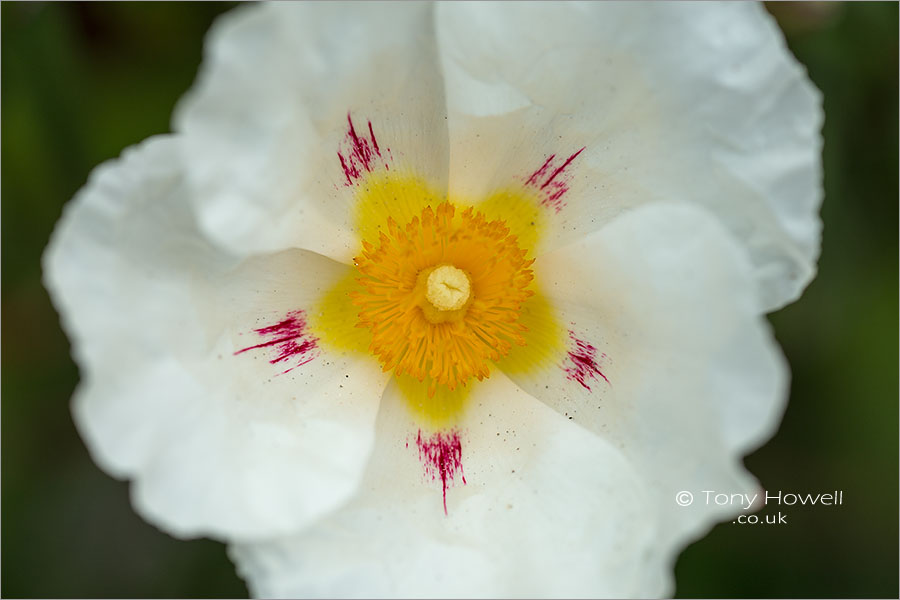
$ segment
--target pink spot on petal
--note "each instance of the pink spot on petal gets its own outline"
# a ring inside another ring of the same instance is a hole
[[[251,350],[268,348],[272,349],[270,364],[293,362],[294,364],[279,374],[284,374],[300,366],[307,364],[318,356],[318,339],[309,333],[304,310],[290,311],[282,321],[272,325],[253,330],[254,333],[261,337],[264,341],[237,351],[233,355],[238,355]]]
[[[419,457],[423,464],[426,476],[430,476],[432,480],[440,479],[442,487],[444,513],[448,515],[446,500],[448,485],[454,481],[458,475],[464,486],[466,481],[462,471],[461,452],[461,443],[459,433],[454,430],[446,432],[438,432],[426,437],[420,429],[416,441],[419,452]]]
[[[368,137],[363,133],[361,137],[357,132],[349,112],[347,115],[348,129],[337,153],[341,167],[346,180],[345,186],[350,186],[363,176],[364,172],[371,172],[380,165],[388,170],[388,165],[383,156],[373,129],[371,121],[367,121],[368,129]]]
[[[556,154],[551,154],[545,161],[542,166],[531,174],[525,182],[526,186],[533,187],[541,196],[541,205],[553,208],[558,214],[566,204],[562,199],[568,190],[571,177],[567,170],[571,163],[587,148],[583,147],[559,164],[559,166],[555,166]]]
[[[562,366],[567,375],[567,379],[579,383],[582,387],[591,392],[590,380],[598,381],[598,376],[608,384],[610,383],[606,376],[601,371],[597,355],[597,349],[592,345],[576,336],[574,332],[570,330],[569,337],[573,344],[567,354],[566,360]],[[607,355],[600,353],[600,359],[605,359]]]

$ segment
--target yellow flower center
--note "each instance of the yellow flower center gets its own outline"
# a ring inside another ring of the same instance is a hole
[[[359,326],[370,329],[372,336],[370,350],[379,358],[384,370],[426,381],[429,396],[433,396],[439,384],[452,390],[474,378],[481,380],[489,376],[491,363],[507,355],[514,344],[526,345],[522,334],[527,328],[518,321],[521,305],[533,292],[527,289],[533,278],[531,263],[503,220],[490,220],[470,207],[458,212],[450,202],[441,202],[435,210],[429,205],[402,227],[392,218],[387,218],[387,232],[380,232],[378,246],[364,241],[362,255],[356,259],[361,290],[352,294],[352,301],[359,310]]]

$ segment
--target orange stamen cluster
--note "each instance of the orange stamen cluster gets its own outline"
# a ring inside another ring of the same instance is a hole
[[[433,396],[438,384],[453,390],[473,377],[481,380],[490,375],[490,363],[509,353],[513,343],[525,345],[522,333],[527,329],[518,321],[521,304],[534,292],[526,289],[533,278],[532,263],[502,220],[487,221],[483,214],[468,208],[457,215],[454,206],[444,201],[434,210],[429,206],[402,228],[389,217],[386,232],[380,232],[378,247],[364,240],[362,256],[356,259],[363,291],[352,294],[352,301],[359,309],[359,327],[370,328],[372,335],[371,350],[381,361],[384,371],[394,371],[397,375],[408,374],[420,381],[429,380],[428,393]],[[431,272],[445,264],[463,271],[471,283],[471,296],[463,308],[441,311],[429,302],[423,282]]]

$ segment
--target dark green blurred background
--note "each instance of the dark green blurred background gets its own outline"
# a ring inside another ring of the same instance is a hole
[[[191,84],[200,60],[203,36],[214,17],[232,5],[218,3],[42,4],[2,2],[2,391],[2,595],[6,597],[242,596],[247,594],[218,542],[174,540],[140,520],[130,508],[127,484],[113,480],[95,468],[72,424],[68,402],[78,376],[54,311],[40,282],[39,258],[62,208],[97,164],[150,135],[168,131],[172,106]],[[767,489],[806,492],[844,490],[844,506],[782,509],[790,521],[783,526],[722,525],[685,551],[676,568],[679,597],[898,597],[898,24],[898,9],[895,3],[805,4],[768,5],[784,29],[791,47],[826,97],[824,242],[819,275],[800,301],[772,316],[775,331],[793,368],[792,397],[779,434],[745,461]]]

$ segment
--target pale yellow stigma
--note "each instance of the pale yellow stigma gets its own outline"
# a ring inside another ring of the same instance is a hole
[[[431,272],[427,279],[426,298],[438,311],[452,311],[461,309],[469,299],[471,292],[471,287],[469,279],[465,272],[451,265],[444,265],[438,267]]]

